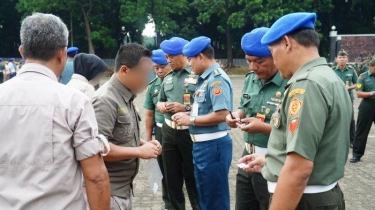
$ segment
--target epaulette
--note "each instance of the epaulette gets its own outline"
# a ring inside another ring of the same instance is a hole
[[[349,68],[355,69],[352,65],[347,65],[348,69]]]
[[[173,70],[172,70],[166,74],[165,77],[170,74],[173,73]]]
[[[245,76],[246,77],[249,75],[254,73],[254,71],[252,71],[248,72]]]
[[[149,85],[156,81],[159,77],[156,76],[154,79],[149,82]]]
[[[220,71],[217,69],[214,70],[214,75],[215,77],[221,75]]]

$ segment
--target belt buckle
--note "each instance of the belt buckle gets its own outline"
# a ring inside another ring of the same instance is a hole
[[[196,140],[194,134],[192,134],[190,135],[193,142],[196,143]]]
[[[246,143],[246,146],[245,144],[247,152],[250,154],[254,154],[255,152],[255,145],[254,145],[250,143]]]

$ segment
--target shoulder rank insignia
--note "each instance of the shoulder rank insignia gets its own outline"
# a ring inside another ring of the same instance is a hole
[[[216,76],[221,75],[221,74],[218,69],[215,69],[214,72],[215,77]]]
[[[157,76],[156,78],[155,78],[148,83],[151,84],[155,82],[158,78]]]
[[[254,71],[252,71],[248,72],[245,76],[246,77],[249,75],[254,73]]]

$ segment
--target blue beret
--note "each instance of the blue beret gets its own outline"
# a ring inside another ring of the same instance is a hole
[[[0,57],[0,62],[3,61],[2,57],[1,59]]]
[[[67,50],[67,54],[72,53],[73,53],[77,54],[79,49],[76,47],[69,47]]]
[[[15,58],[9,58],[8,61],[11,62],[15,61]]]
[[[197,55],[210,46],[211,42],[211,39],[207,37],[203,36],[201,36],[191,40],[189,43],[184,46],[183,50],[183,54],[188,57],[192,57]]]
[[[157,50],[153,50],[152,53],[152,58],[151,58],[154,63],[161,65],[167,65],[168,63],[164,53],[163,50],[159,49]]]
[[[182,54],[182,50],[184,46],[188,43],[188,41],[182,38],[178,37],[174,37],[168,40],[163,41],[160,45],[161,49],[166,53],[172,55],[177,55]]]
[[[271,53],[268,48],[268,45],[261,44],[261,40],[264,35],[269,29],[270,28],[262,27],[261,28],[257,28],[248,33],[247,33],[242,37],[241,42],[241,47],[245,53],[247,55],[261,57],[270,57]]]
[[[284,36],[298,29],[302,28],[306,28],[315,29],[314,24],[316,20],[316,14],[314,13],[298,12],[299,13],[294,13],[288,14],[278,19],[271,27],[269,31],[265,34],[261,40],[261,43],[269,45],[277,41],[283,37]]]

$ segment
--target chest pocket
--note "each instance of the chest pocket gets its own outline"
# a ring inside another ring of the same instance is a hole
[[[194,93],[196,89],[196,85],[194,84],[189,84],[187,88],[188,91]]]
[[[114,134],[113,135],[114,139],[120,143],[126,143],[134,139],[134,133],[135,127],[134,129],[133,121],[130,115],[129,114],[127,115],[121,115],[117,117],[117,119],[114,130]]]
[[[152,100],[155,105],[158,101],[158,97],[160,89],[159,87],[155,88],[154,89],[152,95]]]
[[[173,83],[168,83],[170,84],[165,83],[164,86],[164,91],[167,91],[165,92],[170,91],[172,90],[174,86]]]

